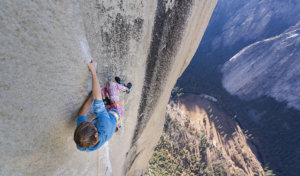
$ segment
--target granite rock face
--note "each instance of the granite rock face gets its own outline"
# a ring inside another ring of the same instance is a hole
[[[255,43],[245,48],[238,53],[227,62],[225,64],[222,69],[223,75],[222,83],[225,89],[232,94],[237,95],[242,98],[251,100],[265,95],[272,97],[281,102],[286,102],[290,106],[300,110],[300,102],[299,98],[300,90],[300,82],[299,78],[300,74],[300,62],[299,58],[300,54],[300,21],[298,24],[290,28],[280,35],[261,41]]]
[[[164,121],[165,108],[172,88],[178,78],[189,63],[197,48],[216,4],[216,0],[152,1],[123,1],[89,0],[85,1],[68,0],[64,1],[0,1],[0,40],[2,44],[0,50],[0,112],[1,116],[0,133],[0,175],[97,175],[100,171],[100,175],[140,175],[145,169],[156,143],[160,137]],[[125,112],[121,130],[106,144],[97,152],[86,153],[78,151],[73,140],[73,133],[75,128],[76,114],[91,88],[89,74],[84,61],[89,61],[93,57],[98,63],[98,75],[102,85],[117,75],[134,85],[132,92],[128,95],[121,95],[125,108]]]
[[[231,0],[221,0],[216,7],[215,13],[213,15],[212,20],[209,26],[214,28],[216,30],[210,30],[210,34],[211,32],[219,31],[206,42],[210,42],[211,46],[214,50],[220,47],[231,47],[235,45],[240,45],[245,42],[251,42],[261,40],[275,35],[283,32],[287,28],[291,26],[296,24],[300,18],[300,5],[299,1],[292,0],[284,1],[276,0],[272,1],[266,0],[254,0],[250,1],[244,0],[239,1]]]
[[[221,91],[222,87],[220,79],[221,75],[220,69],[226,61],[227,61],[245,47],[254,43],[274,36],[279,35],[292,26],[296,25],[300,18],[299,9],[300,11],[300,1],[290,0],[286,1],[276,0],[268,1],[270,0],[219,0],[214,11],[209,24],[195,55],[190,64],[177,82],[179,87],[183,87],[186,92],[200,92],[205,90],[205,93],[210,94]],[[219,88],[215,88],[217,84]]]

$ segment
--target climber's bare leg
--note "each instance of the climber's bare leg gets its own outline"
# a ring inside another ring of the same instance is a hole
[[[87,112],[88,112],[93,101],[93,96],[92,92],[91,92],[88,97],[85,101],[81,108],[80,109],[78,113],[78,116],[86,116]]]

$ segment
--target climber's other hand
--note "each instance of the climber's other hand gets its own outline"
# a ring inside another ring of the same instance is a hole
[[[91,72],[96,72],[97,66],[97,62],[95,62],[92,58],[91,62],[88,62],[88,64],[87,62],[88,68]]]

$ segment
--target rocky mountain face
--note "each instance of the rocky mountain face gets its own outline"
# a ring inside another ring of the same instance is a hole
[[[297,23],[300,18],[300,5],[299,1],[294,0],[282,1],[277,0],[275,1],[266,0],[240,1],[229,0],[229,1],[224,0],[219,2],[219,6],[216,7],[216,12],[213,17],[210,25],[215,26],[221,25],[219,20],[227,18],[220,27],[218,34],[210,39],[211,43],[211,47],[214,49],[221,47],[223,48],[233,46],[237,44],[240,45],[244,42],[247,43],[259,40],[263,38],[270,37],[281,32],[287,28]]]
[[[202,96],[193,94],[184,94],[175,104],[172,100],[167,107],[167,117],[162,137],[157,147],[153,156],[150,161],[150,167],[146,175],[175,175],[178,173],[183,173],[183,175],[204,175],[208,176],[217,175],[239,175],[244,176],[253,175],[264,175],[264,171],[256,156],[256,148],[247,140],[253,136],[246,131],[243,131],[235,120],[235,117],[231,117],[220,109],[217,102],[213,102]]]
[[[223,77],[222,82],[227,91],[244,99],[255,99],[265,95],[266,96],[272,97],[281,102],[286,102],[290,106],[300,110],[300,100],[299,96],[300,92],[300,62],[299,58],[300,54],[300,21],[298,24],[285,32],[277,36],[257,42],[245,48],[238,53],[227,62],[225,64],[222,69]]]
[[[105,0],[87,1],[68,0],[64,1],[0,1],[0,40],[2,44],[0,50],[0,112],[1,116],[0,131],[0,175],[63,175],[68,176],[77,175],[133,175],[140,175],[146,168],[148,161],[159,138],[163,127],[165,108],[172,89],[177,79],[189,63],[198,46],[216,4],[216,0],[202,1],[185,0],[181,1],[161,0],[154,1],[136,0],[125,1],[121,0],[111,1]],[[77,150],[73,138],[76,121],[76,113],[91,89],[88,69],[83,61],[90,61],[92,56],[98,63],[98,74],[101,84],[118,76],[125,80],[133,83],[133,88],[129,96],[122,96],[125,112],[121,130],[97,152],[84,153]]]
[[[237,120],[243,129],[251,131],[254,137],[252,142],[256,144],[261,154],[260,160],[264,166],[268,166],[278,175],[299,175],[300,156],[298,151],[300,144],[300,132],[298,128],[300,124],[299,97],[299,63],[298,59],[299,55],[299,12],[300,1],[263,0],[259,1],[223,1],[219,0],[202,41],[190,65],[179,79],[176,85],[184,89],[184,92],[193,92],[210,95],[216,97],[222,105],[222,109],[232,115],[237,115]]]
[[[197,91],[205,89],[206,93],[210,94],[217,91],[223,91],[221,81],[222,77],[221,68],[223,64],[245,47],[258,41],[279,35],[292,26],[296,25],[300,18],[299,12],[300,4],[298,1],[283,1],[277,0],[273,1],[265,0],[261,1],[257,0],[252,1],[220,0],[218,2],[209,24],[206,32],[191,63],[185,72],[179,79],[178,86],[185,88],[185,91]]]

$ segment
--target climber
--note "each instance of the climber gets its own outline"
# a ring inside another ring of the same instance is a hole
[[[89,69],[92,75],[92,91],[82,106],[78,114],[77,121],[77,127],[74,134],[74,140],[77,145],[77,148],[82,151],[92,151],[96,150],[101,147],[104,143],[110,139],[115,131],[116,131],[118,122],[123,115],[123,106],[119,99],[118,92],[120,90],[129,93],[132,85],[128,82],[127,86],[117,77],[115,78],[118,83],[112,82],[108,82],[106,86],[100,87],[96,72],[97,63],[93,60],[89,63],[87,63]],[[96,118],[88,123],[86,115],[93,103],[93,108]],[[106,103],[105,107],[103,100],[102,100],[104,96]]]

